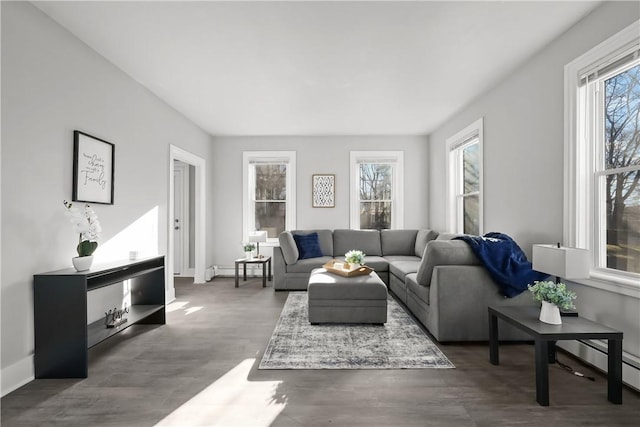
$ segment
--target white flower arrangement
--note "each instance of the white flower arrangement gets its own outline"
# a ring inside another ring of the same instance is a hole
[[[357,264],[364,265],[365,261],[365,256],[366,256],[362,251],[358,250],[349,250],[345,255],[345,260],[350,264]]]
[[[95,211],[86,203],[83,210],[76,207],[71,203],[65,200],[64,204],[67,209],[66,213],[74,227],[74,231],[79,234],[79,243],[77,247],[77,252],[80,257],[88,256],[92,255],[98,245],[99,234],[102,230]]]

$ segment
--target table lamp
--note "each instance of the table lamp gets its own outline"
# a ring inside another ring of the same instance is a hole
[[[267,232],[265,231],[255,231],[255,232],[249,235],[249,241],[251,242],[255,242],[257,247],[257,258],[261,258],[259,250],[259,243],[262,242],[266,242],[267,240]]]
[[[577,279],[589,277],[590,264],[589,251],[584,249],[563,247],[558,244],[533,244],[532,268],[537,271],[556,276],[556,283],[560,283],[560,278],[571,279]]]

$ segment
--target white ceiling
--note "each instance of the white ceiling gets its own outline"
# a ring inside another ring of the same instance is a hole
[[[339,2],[214,2],[102,2],[80,1],[76,2],[38,2],[34,4],[118,67],[212,135],[358,135],[427,134],[462,107],[503,78],[522,62],[563,32],[598,5],[594,1],[530,2]]]

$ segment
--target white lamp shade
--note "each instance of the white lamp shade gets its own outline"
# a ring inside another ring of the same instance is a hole
[[[267,232],[265,231],[257,231],[249,235],[249,241],[252,242],[266,242],[267,240]]]
[[[532,268],[537,271],[567,279],[577,279],[589,277],[590,263],[589,254],[589,250],[575,248],[563,247],[558,248],[557,245],[537,244],[533,244],[533,257]]]

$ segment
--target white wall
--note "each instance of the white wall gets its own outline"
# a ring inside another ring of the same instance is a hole
[[[216,209],[213,217],[215,240],[213,254],[214,262],[222,268],[233,266],[233,260],[243,255],[241,246],[242,236],[242,155],[243,151],[266,150],[296,150],[297,180],[297,229],[324,228],[330,229],[349,228],[349,152],[356,150],[404,150],[404,195],[405,205],[404,228],[426,228],[428,224],[428,176],[427,172],[428,156],[428,139],[423,136],[288,136],[283,137],[215,137],[212,168],[214,172],[212,195],[218,204],[224,203],[225,209]],[[312,174],[336,174],[336,208],[313,208],[311,198]],[[268,254],[268,250],[261,245],[261,253]]]
[[[484,205],[485,231],[500,231],[511,235],[530,256],[533,243],[563,242],[563,161],[564,65],[638,19],[640,15],[640,5],[636,2],[619,2],[604,4],[516,70],[500,84],[457,113],[430,135],[430,211],[431,226],[437,230],[446,226],[445,209],[445,139],[480,117],[484,117]],[[577,307],[584,316],[624,331],[624,350],[631,355],[640,356],[640,303],[638,299],[574,284],[574,289],[578,292]],[[628,375],[625,380],[632,383]],[[634,387],[640,387],[636,381]]]
[[[63,199],[71,199],[73,139],[73,130],[78,129],[115,144],[115,205],[94,205],[103,228],[101,243],[95,261],[127,257],[130,247],[142,247],[145,255],[166,254],[167,236],[167,209],[169,174],[169,145],[174,144],[210,161],[211,137],[115,67],[27,2],[2,2],[2,269],[1,278],[2,394],[31,379],[33,375],[32,355],[34,351],[32,277],[36,273],[70,267],[77,240],[64,214]],[[104,308],[99,295],[90,302],[99,310]],[[129,227],[137,221],[139,228]]]

